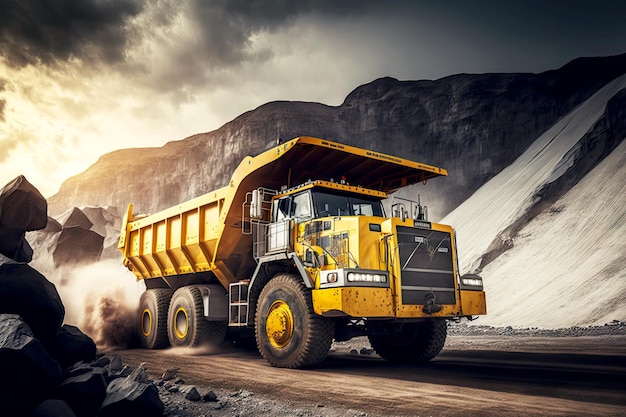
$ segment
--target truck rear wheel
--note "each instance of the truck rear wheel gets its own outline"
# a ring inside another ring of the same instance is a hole
[[[209,321],[204,315],[204,309],[203,298],[201,292],[198,288],[191,286],[178,288],[172,297],[169,307],[167,322],[169,341],[172,346],[177,347],[195,347],[207,344],[216,346],[221,344],[224,340],[228,323],[224,321]]]
[[[161,349],[169,346],[167,327],[167,318],[169,302],[173,291],[169,289],[148,289],[141,295],[140,302],[140,311],[139,334],[140,343],[142,347],[150,349]]]
[[[334,335],[334,323],[329,319],[316,315],[313,310],[310,292],[298,276],[289,274],[278,274],[263,289],[259,297],[255,323],[255,330],[257,345],[260,353],[272,366],[284,368],[301,368],[314,366],[320,362],[326,357],[331,345]]]
[[[396,328],[388,326],[368,336],[370,342],[373,349],[384,359],[391,362],[400,363],[423,363],[430,360],[439,354],[445,343],[447,332],[447,322],[443,319],[430,319],[425,321],[405,323]]]

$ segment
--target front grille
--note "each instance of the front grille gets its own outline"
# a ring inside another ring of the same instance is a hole
[[[434,304],[455,304],[454,277],[450,234],[443,232],[427,229],[422,229],[400,226],[397,228],[399,253],[401,272],[401,291],[403,304],[424,305],[427,299],[434,297]]]

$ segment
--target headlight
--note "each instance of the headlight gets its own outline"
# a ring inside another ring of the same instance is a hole
[[[482,280],[478,279],[468,278],[463,278],[463,285],[468,286],[482,286]]]
[[[482,278],[478,275],[474,274],[464,274],[460,279],[461,289],[472,290],[478,290],[483,291],[483,282]]]
[[[333,288],[349,286],[353,287],[357,286],[364,287],[376,287],[389,288],[389,276],[386,271],[362,269],[353,269],[341,268],[341,269],[322,271],[320,273],[320,288]]]
[[[363,273],[349,272],[347,275],[348,282],[365,282],[386,283],[387,281],[387,276],[383,274]]]

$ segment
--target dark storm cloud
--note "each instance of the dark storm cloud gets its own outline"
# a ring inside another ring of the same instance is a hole
[[[73,58],[86,60],[93,59],[107,63],[117,62],[123,59],[126,43],[124,27],[125,21],[141,11],[141,4],[132,0],[57,0],[53,1],[37,0],[0,0],[0,55],[4,57],[9,65],[17,67],[41,63],[47,65]]]
[[[228,66],[240,63],[248,59],[255,59],[259,57],[246,53],[252,35],[259,32],[266,31],[271,32],[290,24],[297,18],[303,15],[315,13],[321,15],[343,16],[363,13],[370,8],[370,1],[347,0],[339,2],[331,0],[304,0],[300,1],[280,0],[260,0],[256,1],[240,0],[231,1],[227,0],[208,1],[204,0],[192,0],[185,3],[189,6],[189,15],[198,25],[200,32],[198,38],[198,48],[194,52],[201,55],[211,64],[218,66]]]
[[[309,34],[330,29],[345,42],[319,44],[329,55],[355,56],[354,51],[371,51],[361,64],[382,68],[380,75],[393,75],[393,68],[431,68],[434,75],[446,75],[459,71],[513,71],[528,68],[527,61],[537,63],[532,69],[546,69],[581,55],[606,55],[618,53],[616,44],[626,44],[622,20],[626,1],[597,0],[593,2],[574,0],[475,1],[455,0],[386,0],[179,0],[0,0],[0,56],[15,67],[41,63],[52,64],[78,57],[85,66],[92,65],[120,72],[131,85],[154,91],[173,93],[185,100],[194,92],[204,90],[219,82],[222,86],[237,79],[239,69],[246,64],[261,68],[272,59],[280,47],[261,42],[254,44],[256,34],[290,32],[291,37],[276,40],[291,48],[292,54],[306,57],[306,51],[298,51],[298,31],[285,31],[301,21]],[[379,38],[372,38],[371,33],[380,34]],[[330,67],[337,62],[326,62]]]
[[[138,15],[149,5],[169,11],[158,15],[159,21],[149,22],[162,26],[170,24],[178,15],[177,11],[188,7],[201,29],[199,43],[204,49],[196,52],[211,58],[216,65],[228,65],[244,59],[241,52],[248,44],[249,36],[259,30],[272,30],[301,14],[315,11],[342,15],[365,9],[365,2],[353,1],[336,2],[329,0],[289,1],[207,0],[173,1],[169,0],[153,2],[142,0],[0,0],[0,53],[12,67],[21,67],[31,64],[50,64],[72,58],[93,59],[110,64],[124,60],[124,53],[130,42],[137,42],[141,39],[130,39],[126,25],[128,19]],[[144,27],[139,33],[149,32],[152,28]]]
[[[192,36],[184,44],[176,45],[168,52],[172,61],[178,60],[178,67],[184,63],[192,66],[185,71],[193,73],[202,69],[231,67],[246,61],[261,61],[271,56],[271,51],[250,51],[251,37],[258,32],[273,32],[291,24],[304,15],[322,21],[333,17],[340,26],[342,17],[367,16],[374,22],[394,15],[415,18],[416,27],[425,21],[444,27],[452,34],[461,34],[460,42],[470,38],[487,45],[507,42],[513,46],[523,42],[566,47],[592,42],[599,37],[608,44],[623,34],[621,20],[626,3],[622,0],[588,2],[579,0],[534,0],[505,2],[489,0],[473,2],[454,0],[445,1],[369,0],[151,0],[0,0],[0,53],[10,65],[17,67],[38,63],[49,64],[78,57],[85,62],[112,64],[124,61],[126,52],[146,39],[160,38],[154,31],[176,25],[182,16],[195,26]],[[145,14],[148,9],[152,10],[150,17],[138,25],[131,19]],[[177,48],[181,53],[172,53]]]
[[[308,0],[298,1],[276,0],[162,0],[155,3],[146,3],[140,24],[135,25],[129,35],[130,44],[141,45],[142,41],[149,40],[149,45],[158,45],[158,65],[149,59],[135,60],[123,70],[127,76],[133,77],[139,75],[136,82],[151,89],[173,93],[179,97],[174,101],[185,100],[199,88],[205,88],[217,82],[214,74],[224,69],[236,71],[241,65],[251,62],[259,66],[273,57],[272,46],[260,48],[253,44],[254,35],[265,32],[271,33],[290,26],[299,18],[306,15],[313,15],[318,18],[354,16],[364,14],[377,1],[349,0],[339,2],[328,0]]]

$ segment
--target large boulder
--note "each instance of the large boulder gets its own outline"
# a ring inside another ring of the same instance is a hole
[[[53,259],[56,267],[80,263],[88,263],[97,261],[102,253],[103,247],[104,237],[96,232],[78,225],[63,227],[53,252]]]
[[[55,267],[83,263],[95,262],[101,259],[119,257],[117,246],[121,221],[119,214],[114,207],[92,207],[88,206],[80,208],[76,207],[51,220],[57,224],[29,236],[30,241],[39,244],[39,251],[43,250],[52,255]]]
[[[78,417],[91,417],[97,415],[99,409],[106,395],[107,381],[106,382],[107,371],[103,368],[91,368],[89,371],[66,379],[60,384],[59,391],[59,395],[72,409]]]
[[[34,409],[30,415],[30,417],[76,417],[73,411],[65,401],[57,399],[50,399],[45,401],[40,404]]]
[[[28,325],[17,314],[0,314],[0,402],[3,416],[21,416],[25,415],[41,402],[52,397],[62,376],[60,365],[49,356],[42,345],[34,336]]]
[[[74,207],[73,209],[64,215],[59,219],[63,227],[72,227],[77,226],[81,227],[85,229],[91,229],[93,223],[80,208]]]
[[[62,323],[65,311],[56,287],[42,275],[26,264],[32,259],[33,250],[25,239],[26,232],[45,228],[48,221],[46,200],[35,187],[28,182],[24,176],[19,176],[0,190],[0,313],[17,313],[28,325],[36,337],[44,344],[53,338]]]
[[[0,190],[0,254],[17,262],[30,262],[33,252],[25,237],[25,232],[37,230],[45,228],[47,223],[47,203],[45,199],[35,187],[28,182],[24,176],[19,176]]]
[[[63,321],[65,312],[63,304],[54,284],[49,281],[41,274],[27,264],[17,263],[6,263],[0,266],[0,313],[9,313],[18,314],[27,323],[37,339],[46,344],[55,337]]]
[[[47,349],[50,355],[59,362],[64,369],[78,362],[90,362],[95,359],[97,348],[93,340],[82,332],[78,327],[66,324],[64,324],[58,331],[52,342],[48,344]]]
[[[157,386],[147,379],[145,368],[140,365],[135,371],[125,378],[120,378],[111,382],[107,388],[106,397],[102,405],[100,412],[100,417],[134,417],[140,415],[144,417],[163,416],[164,405],[159,396]]]

